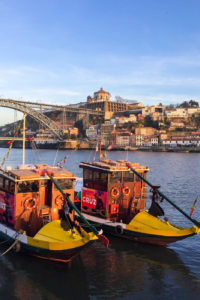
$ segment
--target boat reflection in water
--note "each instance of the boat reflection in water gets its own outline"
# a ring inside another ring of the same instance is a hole
[[[81,259],[75,259],[74,263],[63,264],[59,263],[40,260],[35,260],[34,257],[29,256],[27,264],[27,257],[21,255],[15,256],[11,253],[8,253],[6,257],[0,258],[0,280],[1,284],[0,289],[0,296],[4,299],[17,299],[22,300],[27,299],[31,300],[48,299],[82,299],[80,295],[85,295],[86,299],[88,299],[89,291],[85,271]]]
[[[84,264],[88,269],[90,288],[90,295],[94,296],[98,296],[100,291],[102,291],[100,295],[104,297],[108,296],[117,299],[125,299],[143,299],[144,296],[147,299],[167,299],[175,293],[185,297],[188,293],[188,298],[192,296],[197,297],[199,295],[200,289],[199,276],[192,273],[189,267],[186,266],[177,254],[173,250],[163,247],[159,247],[152,245],[145,245],[137,243],[132,244],[129,241],[123,240],[123,242],[116,238],[110,239],[111,248],[105,260],[104,249],[97,248],[95,252],[90,249],[85,250],[83,255],[81,255]],[[188,287],[188,282],[190,282],[190,287]]]
[[[198,281],[198,277],[191,273],[190,268],[186,266],[177,254],[173,250],[162,247],[157,247],[152,245],[134,244],[127,241],[120,243],[118,239],[112,237],[111,241],[110,250],[106,250],[101,244],[94,244],[93,246],[82,251],[81,256],[76,258],[68,265],[39,260],[29,257],[29,264],[24,256],[15,256],[10,253],[7,256],[0,259],[0,279],[1,283],[0,290],[0,295],[7,299],[14,298],[22,300],[27,299],[90,299],[102,298],[125,299],[141,299],[141,297],[147,297],[147,299],[166,299],[175,293],[185,297],[189,291],[190,296],[196,298],[200,291],[200,286]],[[188,288],[187,282],[191,282]]]

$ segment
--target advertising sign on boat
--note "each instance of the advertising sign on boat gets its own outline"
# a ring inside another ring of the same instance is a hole
[[[0,217],[3,222],[8,223],[14,224],[14,195],[8,193],[6,192],[2,192],[1,190],[0,195]]]
[[[105,215],[107,202],[107,192],[85,188],[82,188],[82,202],[81,200],[82,206],[82,210],[86,210],[88,209],[92,210],[97,213],[101,214],[102,216]]]

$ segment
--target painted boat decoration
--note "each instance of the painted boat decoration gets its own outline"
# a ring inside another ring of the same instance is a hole
[[[74,219],[73,209],[65,199],[65,195],[72,203],[74,199],[74,186],[75,176],[66,169],[62,168],[48,166],[49,165],[24,165],[15,169],[6,171],[0,170],[0,237],[6,245],[10,245],[17,251],[22,251],[41,258],[66,262],[70,260],[80,252],[82,248],[86,247],[97,239],[98,232],[86,232]],[[70,209],[65,215],[63,209]],[[63,208],[64,203],[68,205]],[[62,189],[62,194],[58,188]]]
[[[149,169],[145,166],[123,160],[114,161],[108,160],[99,160],[101,161],[88,163],[83,162],[79,165],[83,170],[83,186],[81,192],[78,193],[75,200],[77,205],[80,205],[83,215],[92,223],[100,226],[106,232],[116,236],[134,241],[159,245],[164,245],[181,240],[199,233],[200,232],[199,223],[184,212],[167,197],[159,191],[159,186],[154,186],[145,178]],[[159,218],[165,214],[159,203],[164,199],[177,209],[195,225],[189,228],[183,228],[172,224],[166,219]],[[146,199],[146,190],[147,184],[151,189],[151,206],[148,211],[145,209]]]

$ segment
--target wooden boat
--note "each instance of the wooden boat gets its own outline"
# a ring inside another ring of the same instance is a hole
[[[41,165],[24,165],[15,169],[10,169],[7,171],[0,170],[0,238],[4,241],[5,245],[10,245],[17,251],[24,251],[32,255],[46,259],[66,262],[70,260],[80,252],[82,248],[87,246],[97,239],[96,235],[92,232],[87,233],[79,225],[74,222],[73,211],[69,216],[71,223],[64,219],[60,220],[60,217],[63,213],[63,205],[64,197],[55,185],[55,180],[73,203],[74,197],[74,186],[75,176],[65,168],[52,167],[43,164]],[[49,174],[54,178],[54,182],[50,179]]]
[[[159,245],[164,245],[181,240],[199,233],[200,232],[199,223],[191,218],[185,213],[167,197],[159,191],[159,186],[154,186],[147,181],[146,177],[148,168],[137,163],[133,163],[123,160],[114,161],[106,160],[101,160],[97,162],[87,163],[83,162],[79,165],[83,170],[83,185],[81,193],[81,198],[76,197],[76,203],[80,205],[83,215],[91,222],[102,227],[103,230],[113,235],[135,241]],[[188,228],[182,228],[172,224],[166,219],[160,218],[164,213],[158,202],[165,199],[194,223],[195,226]],[[146,188],[148,184],[151,188],[152,196],[152,203],[149,211],[145,210],[146,196]]]
[[[26,117],[24,113],[23,130],[23,146],[22,165],[15,169],[7,168],[7,172],[0,167],[0,239],[5,240],[1,243],[7,243],[11,245],[1,256],[11,249],[15,247],[16,251],[22,250],[40,258],[66,262],[70,260],[80,252],[82,248],[87,246],[98,238],[107,248],[109,244],[109,240],[100,233],[85,219],[73,203],[74,199],[74,186],[75,176],[66,169],[59,167],[53,167],[43,164],[25,165]],[[91,232],[86,232],[75,219],[74,214],[75,210],[81,219],[87,225]],[[10,141],[10,145],[7,155],[7,158],[12,147],[13,141]],[[3,167],[5,161],[5,157],[2,164]]]

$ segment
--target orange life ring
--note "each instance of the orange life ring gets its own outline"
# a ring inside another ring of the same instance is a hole
[[[26,199],[24,202],[24,208],[28,210],[31,209],[35,209],[37,205],[37,201],[36,198],[32,198],[30,199]]]
[[[111,196],[114,197],[118,197],[119,195],[119,189],[117,187],[113,187],[111,190]]]
[[[63,195],[58,195],[55,199],[55,203],[57,206],[61,206],[63,203],[64,199]]]
[[[130,192],[130,188],[127,186],[123,188],[122,191],[123,195],[128,196],[129,196]]]

